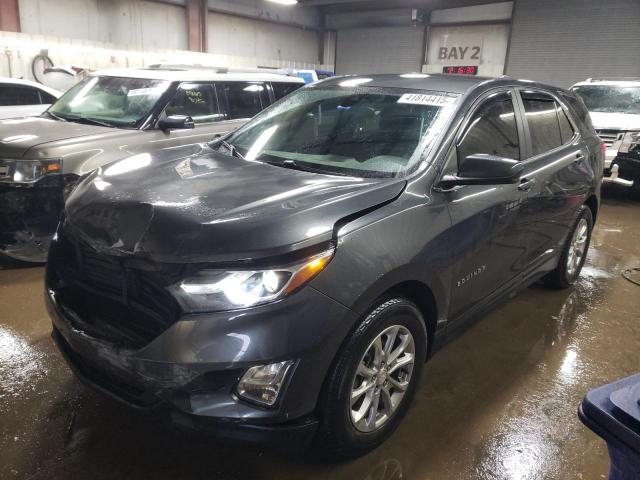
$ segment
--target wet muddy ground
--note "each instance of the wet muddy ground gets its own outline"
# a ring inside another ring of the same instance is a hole
[[[480,321],[434,357],[426,367],[414,404],[401,426],[383,446],[356,461],[332,465],[250,446],[221,444],[173,430],[152,417],[144,416],[82,386],[73,376],[52,344],[49,322],[42,303],[42,267],[0,269],[0,479],[167,479],[339,479],[362,480],[438,479],[606,479],[609,464],[605,443],[580,424],[575,411],[588,388],[640,371],[640,288],[620,276],[625,267],[640,267],[640,203],[617,198],[604,200],[587,263],[578,285],[566,291],[549,291],[537,285],[527,289]]]

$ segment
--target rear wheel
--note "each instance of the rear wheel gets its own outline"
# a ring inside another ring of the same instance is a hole
[[[427,341],[425,327],[421,313],[413,303],[403,298],[393,298],[380,303],[365,317],[339,353],[329,374],[319,406],[321,423],[316,444],[322,451],[335,457],[347,458],[364,453],[380,444],[393,432],[406,412],[419,380],[426,355]]]
[[[563,251],[556,269],[545,276],[544,280],[547,285],[557,288],[566,288],[575,283],[585,262],[590,242],[593,225],[593,219],[591,211],[588,207],[583,206],[571,232],[567,239]]]

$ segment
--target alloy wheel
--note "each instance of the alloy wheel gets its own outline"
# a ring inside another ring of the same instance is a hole
[[[588,237],[588,223],[586,219],[581,218],[576,227],[569,247],[566,266],[567,270],[567,274],[569,277],[573,277],[581,266],[582,259],[586,253],[586,248]]]
[[[352,423],[357,430],[363,432],[372,432],[383,426],[394,414],[401,402],[409,386],[415,361],[415,343],[411,332],[406,328],[400,325],[393,325],[381,332],[369,345],[359,363],[353,379],[350,395],[350,414]]]

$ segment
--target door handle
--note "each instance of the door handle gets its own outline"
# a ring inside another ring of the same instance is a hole
[[[518,190],[526,192],[529,191],[533,187],[536,182],[537,181],[533,178],[530,179],[526,178],[522,178],[518,186]]]
[[[578,164],[585,160],[585,156],[581,154],[577,154],[575,159],[573,162],[574,164]]]

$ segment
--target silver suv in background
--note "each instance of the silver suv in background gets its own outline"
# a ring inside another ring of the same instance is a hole
[[[572,90],[582,98],[589,112],[596,131],[606,146],[605,167],[605,175],[604,182],[613,183],[640,190],[640,78],[636,79],[602,80],[589,79],[573,86]]]
[[[194,69],[159,67],[146,69],[121,69],[98,72],[73,87],[39,117],[25,118],[0,121],[0,200],[3,209],[0,215],[0,252],[18,260],[41,262],[45,260],[50,239],[54,233],[65,199],[81,177],[97,168],[125,157],[139,154],[138,161],[144,162],[149,153],[165,148],[210,141],[234,129],[283,96],[304,85],[303,80],[296,77],[262,72],[220,72],[214,69]]]

